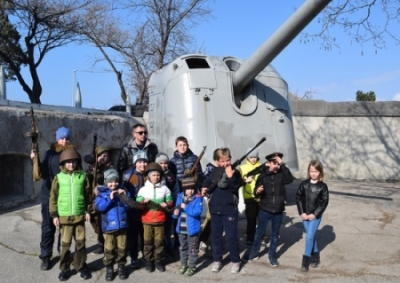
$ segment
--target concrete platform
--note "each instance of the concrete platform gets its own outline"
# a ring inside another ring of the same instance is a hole
[[[242,263],[240,274],[231,274],[229,258],[225,258],[223,268],[218,274],[210,271],[212,261],[211,252],[199,254],[199,272],[190,278],[181,277],[177,271],[180,265],[179,256],[172,260],[167,260],[166,272],[148,274],[144,269],[131,271],[127,282],[227,282],[231,281],[240,282],[316,282],[398,282],[400,278],[400,185],[396,183],[371,183],[329,181],[330,201],[317,234],[321,251],[321,266],[315,269],[311,268],[307,274],[300,271],[301,259],[304,247],[303,228],[295,206],[294,197],[299,181],[287,187],[289,199],[283,224],[281,228],[281,236],[278,250],[280,266],[276,269],[269,266],[266,253],[268,249],[262,250],[260,259],[256,262]],[[29,203],[12,210],[0,211],[0,251],[1,257],[0,272],[3,282],[58,282],[58,256],[53,259],[54,265],[50,271],[40,271],[40,262],[38,258],[40,237],[40,203]],[[104,278],[105,270],[102,265],[102,256],[89,254],[95,247],[95,236],[89,224],[87,224],[87,246],[89,267],[93,270],[93,277],[86,282],[106,282]],[[244,235],[245,219],[240,219],[240,237],[242,256],[246,251],[244,245],[245,239]],[[77,282],[82,280],[74,274],[67,282]],[[53,255],[58,255],[55,249]],[[114,281],[120,281],[117,277]]]

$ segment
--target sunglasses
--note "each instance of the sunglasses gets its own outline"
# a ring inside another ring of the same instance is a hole
[[[133,132],[140,135],[144,135],[142,134],[147,135],[147,131],[141,131],[137,132]]]

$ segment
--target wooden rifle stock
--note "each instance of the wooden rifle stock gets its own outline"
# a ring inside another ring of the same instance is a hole
[[[199,164],[201,160],[205,153],[207,146],[203,146],[203,150],[202,151],[198,157],[190,170],[185,170],[184,175],[184,177],[191,176],[195,177],[196,180],[197,176],[196,171]]]

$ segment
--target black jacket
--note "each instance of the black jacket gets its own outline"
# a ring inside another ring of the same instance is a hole
[[[311,180],[304,180],[300,185],[296,194],[296,201],[298,209],[299,215],[304,213],[309,214],[314,214],[316,218],[320,218],[325,210],[328,204],[329,200],[329,193],[327,185],[323,182],[318,182],[314,184],[309,181]]]
[[[258,178],[254,190],[254,195],[260,197],[260,209],[268,212],[275,213],[279,213],[284,211],[285,209],[286,194],[285,185],[293,182],[293,177],[290,171],[283,162],[277,173],[269,171],[269,167],[265,166]],[[258,187],[259,187],[263,184],[264,190],[259,194],[256,193]]]
[[[128,144],[125,145],[121,148],[119,157],[118,159],[117,170],[121,178],[123,173],[133,165],[133,158],[135,153],[139,150],[134,140],[132,139],[131,139]],[[156,144],[152,143],[148,140],[147,140],[144,146],[143,150],[147,152],[148,163],[153,162],[155,162],[156,155],[158,154],[158,149]]]

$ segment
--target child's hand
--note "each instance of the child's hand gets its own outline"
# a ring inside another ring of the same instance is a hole
[[[91,214],[87,213],[86,212],[85,217],[86,222],[90,222],[90,215]]]
[[[177,209],[174,209],[174,215],[177,216],[179,215],[179,209],[175,208]]]
[[[186,205],[185,203],[181,203],[180,207],[182,208],[180,209],[184,209]]]
[[[145,203],[149,203],[151,200],[152,199],[146,198],[145,198],[143,202]]]
[[[246,183],[251,183],[253,181],[253,177],[251,175],[249,178],[248,176],[245,180]]]
[[[167,207],[167,204],[165,202],[161,202],[163,203],[160,203],[160,206],[163,208]]]
[[[279,156],[277,156],[275,157],[276,163],[277,161],[279,165],[284,162],[283,161]]]
[[[35,152],[32,150],[31,149],[30,158],[33,160],[35,157]]]
[[[53,222],[54,226],[58,227],[60,223],[59,224],[59,219],[60,218],[56,217],[54,219],[53,217]]]
[[[110,199],[113,200],[115,196],[115,194],[118,194],[118,191],[111,191],[110,194]]]
[[[121,189],[118,189],[118,194],[126,194],[125,190]]]
[[[301,219],[304,220],[308,220],[308,216],[304,213],[300,215]]]
[[[263,185],[261,185],[261,186],[257,188],[256,192],[257,194],[261,194],[262,193],[264,189]]]
[[[225,169],[225,171],[227,178],[231,178],[232,177],[235,170],[235,168],[234,170],[231,166],[227,166]]]
[[[201,188],[201,194],[202,196],[206,196],[208,191],[209,190],[205,187]]]

